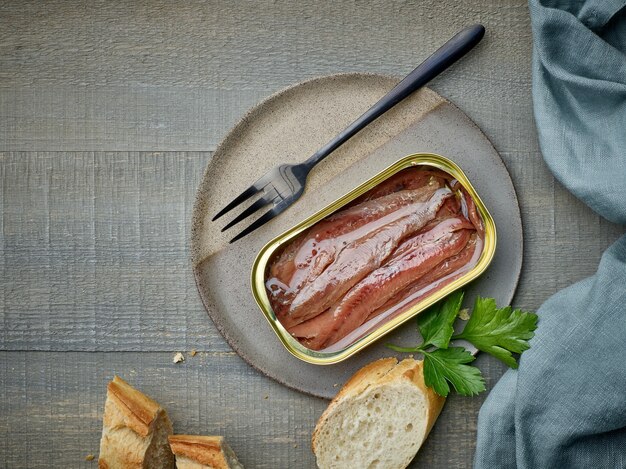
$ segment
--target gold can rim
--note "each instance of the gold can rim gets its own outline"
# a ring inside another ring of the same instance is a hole
[[[415,153],[402,158],[299,223],[269,241],[259,252],[253,264],[251,274],[251,288],[254,299],[284,347],[294,356],[308,363],[322,365],[331,365],[345,360],[414,317],[438,301],[480,276],[487,268],[494,257],[497,241],[497,233],[494,220],[464,172],[456,163],[444,156],[431,153]],[[424,165],[437,168],[448,173],[460,182],[472,198],[482,218],[484,226],[484,243],[482,252],[476,265],[465,274],[406,310],[341,350],[330,352],[316,351],[306,348],[287,331],[276,317],[271,306],[265,287],[265,273],[268,262],[276,250],[299,234],[400,171],[411,167]]]

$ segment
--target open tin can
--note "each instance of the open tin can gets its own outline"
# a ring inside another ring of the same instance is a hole
[[[406,156],[327,206],[266,244],[257,255],[252,268],[251,283],[254,298],[281,342],[294,356],[313,364],[331,364],[343,361],[483,273],[493,258],[496,246],[496,228],[493,219],[462,170],[453,162],[440,155],[421,153]]]

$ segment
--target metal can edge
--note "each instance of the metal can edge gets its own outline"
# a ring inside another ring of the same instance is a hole
[[[497,241],[497,233],[494,220],[462,169],[451,160],[443,156],[431,153],[415,153],[402,158],[309,217],[269,241],[258,253],[251,270],[251,288],[254,299],[282,344],[292,355],[306,362],[321,365],[328,365],[338,363],[348,358],[426,309],[441,299],[475,279],[485,271],[494,257]],[[381,326],[344,349],[334,352],[319,352],[308,349],[291,336],[278,320],[271,307],[265,288],[265,272],[267,264],[275,250],[281,245],[289,241],[303,231],[339,209],[396,173],[408,167],[426,165],[435,167],[449,173],[459,181],[473,199],[485,225],[484,247],[477,264],[470,271]]]

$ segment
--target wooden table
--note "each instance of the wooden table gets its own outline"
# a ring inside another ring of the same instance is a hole
[[[282,87],[318,75],[349,71],[364,71],[403,75],[460,28],[478,20],[487,26],[487,37],[473,54],[431,85],[458,105],[485,131],[503,157],[518,191],[524,223],[525,261],[515,305],[533,310],[559,289],[594,272],[601,253],[622,231],[597,216],[555,182],[541,159],[532,116],[531,89],[531,34],[526,0],[446,2],[439,1],[307,2],[96,1],[53,2],[6,0],[0,4],[0,270],[0,460],[6,468],[96,467],[84,457],[98,452],[106,382],[117,373],[166,406],[179,432],[225,434],[247,468],[313,468],[310,432],[327,403],[287,389],[257,373],[232,352],[208,318],[199,299],[189,265],[190,214],[198,181],[219,139],[249,106]],[[472,462],[477,414],[485,395],[474,399],[451,397],[434,431],[412,466],[469,467]],[[483,356],[477,360],[491,388],[505,369],[494,358]],[[185,353],[185,363],[172,363],[176,351]]]

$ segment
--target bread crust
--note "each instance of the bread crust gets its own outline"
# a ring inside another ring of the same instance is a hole
[[[350,396],[359,394],[369,387],[370,385],[374,384],[391,371],[396,366],[398,362],[396,358],[391,357],[377,360],[365,366],[356,372],[344,385],[340,390],[331,403],[329,407],[335,402]]]
[[[327,419],[344,400],[360,395],[373,385],[379,385],[390,384],[400,380],[407,380],[420,389],[427,402],[428,412],[425,439],[432,428],[445,403],[445,398],[436,394],[433,390],[425,385],[423,373],[423,361],[410,358],[405,359],[400,362],[394,357],[380,359],[367,365],[359,370],[350,378],[331,402],[319,419],[312,435],[312,450],[316,454],[317,439]]]
[[[172,450],[175,456],[183,456],[201,464],[217,469],[230,469],[225,455],[223,449],[225,443],[223,437],[219,436],[178,435],[170,435],[168,439]]]
[[[118,376],[114,376],[113,380],[107,384],[107,388],[108,394],[107,398],[113,400],[119,408],[124,417],[124,425],[130,428],[142,437],[146,437],[150,431],[150,426],[156,417],[161,408],[159,404],[131,386]],[[104,414],[105,425],[111,427],[116,426],[120,422],[111,421],[111,415]]]
[[[98,465],[99,469],[134,468],[143,468],[146,463],[145,458],[149,449],[154,442],[154,433],[156,428],[162,429],[169,434],[173,433],[172,425],[165,411],[159,404],[131,386],[116,375],[107,386],[107,396],[103,418],[103,428]],[[173,467],[173,455],[171,455],[171,462]],[[164,466],[169,464],[164,460]]]

